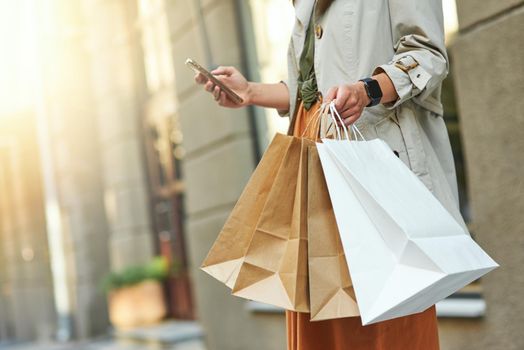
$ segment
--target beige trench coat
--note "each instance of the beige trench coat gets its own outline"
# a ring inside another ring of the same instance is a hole
[[[367,139],[381,138],[388,144],[434,194],[462,225],[463,220],[458,209],[458,194],[455,170],[448,134],[443,118],[443,109],[440,99],[441,83],[448,73],[448,61],[444,41],[443,17],[441,0],[336,0],[317,22],[322,28],[322,35],[315,38],[315,70],[319,92],[324,96],[330,87],[346,83],[353,83],[364,77],[370,77],[377,67],[381,67],[390,77],[399,96],[395,103],[366,108],[356,124]],[[296,18],[288,51],[288,78],[286,82],[290,93],[290,107],[288,111],[280,111],[281,115],[291,116],[291,131],[293,126],[297,97],[298,64],[304,43],[306,31],[315,0],[296,0],[295,5]]]

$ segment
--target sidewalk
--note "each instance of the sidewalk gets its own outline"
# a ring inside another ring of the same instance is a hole
[[[204,343],[202,330],[196,322],[180,321],[167,321],[161,324],[153,326],[124,331],[115,332],[113,337],[109,337],[80,342],[74,342],[62,344],[50,343],[41,343],[17,344],[0,346],[0,350],[206,350]]]

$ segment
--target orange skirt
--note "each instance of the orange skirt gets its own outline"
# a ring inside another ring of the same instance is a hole
[[[310,322],[310,314],[286,311],[287,339],[287,350],[435,350],[439,350],[438,329],[435,306],[421,313],[374,324],[367,326],[362,326],[360,317],[356,317]],[[298,107],[293,133],[296,137],[302,135],[309,122],[309,117],[320,107],[320,100],[307,112],[300,103]]]

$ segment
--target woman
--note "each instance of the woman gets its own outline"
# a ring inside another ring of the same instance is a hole
[[[222,107],[237,108],[251,104],[278,109],[281,115],[292,117],[288,134],[301,135],[308,120],[323,102],[334,102],[346,125],[355,123],[367,139],[381,137],[436,196],[451,213],[461,222],[454,165],[440,101],[441,83],[448,71],[448,63],[445,49],[441,0],[295,0],[296,19],[288,52],[288,81],[274,84],[249,83],[234,67],[220,67],[212,72],[244,99],[244,104],[235,104],[217,87],[200,75],[195,77]],[[376,349],[399,350],[433,350],[439,348],[435,307],[421,313],[363,327],[358,317],[315,322],[309,322],[309,314],[286,311],[288,350],[372,350]]]

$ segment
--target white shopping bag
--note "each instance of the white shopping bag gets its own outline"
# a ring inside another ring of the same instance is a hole
[[[359,141],[325,139],[317,146],[350,271],[363,324],[369,324],[423,311],[498,266],[472,239],[465,230],[400,159],[396,156],[383,140]]]

